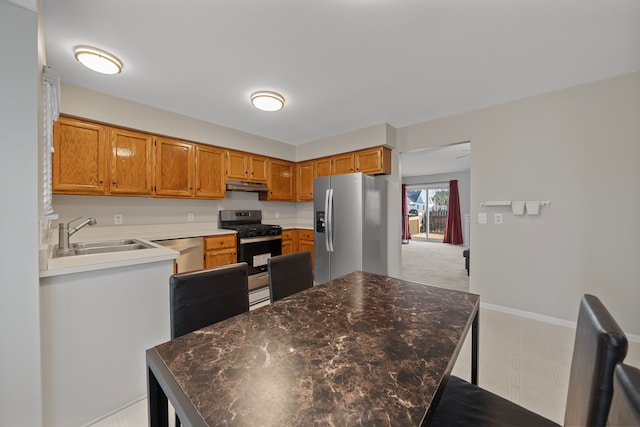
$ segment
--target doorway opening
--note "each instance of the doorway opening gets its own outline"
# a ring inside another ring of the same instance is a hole
[[[407,198],[406,202],[408,207],[409,223],[409,231],[411,239],[422,240],[426,240],[436,242],[442,242],[444,237],[448,207],[449,193],[449,183],[432,183],[430,184],[422,184],[407,186]]]

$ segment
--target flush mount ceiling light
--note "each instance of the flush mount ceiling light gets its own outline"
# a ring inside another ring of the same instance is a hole
[[[121,61],[118,58],[111,54],[102,50],[88,46],[77,46],[74,51],[76,60],[88,68],[94,71],[105,74],[116,74],[120,73],[123,65]]]
[[[275,92],[269,91],[259,91],[251,94],[251,101],[254,106],[259,109],[265,111],[277,111],[283,108],[285,103],[285,100],[283,96]]]

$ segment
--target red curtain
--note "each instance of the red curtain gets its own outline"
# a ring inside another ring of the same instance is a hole
[[[449,187],[449,194],[447,218],[446,219],[445,234],[443,242],[458,245],[463,243],[463,238],[461,220],[458,186],[458,180],[451,180]]]
[[[402,209],[403,227],[403,231],[402,238],[403,242],[408,242],[411,238],[409,230],[409,226],[407,206],[407,195],[406,184],[402,184]]]

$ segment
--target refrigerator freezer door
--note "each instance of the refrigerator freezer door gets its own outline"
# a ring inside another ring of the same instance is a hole
[[[328,250],[327,219],[329,213],[326,211],[327,197],[330,187],[330,177],[320,177],[314,179],[314,216],[316,219],[316,223],[314,235],[314,280],[318,283],[324,283],[330,280],[330,254]]]

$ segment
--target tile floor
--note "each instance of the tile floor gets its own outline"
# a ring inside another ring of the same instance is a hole
[[[569,328],[488,309],[480,309],[479,385],[517,403],[562,425],[575,329]],[[148,425],[145,398],[135,404],[93,425],[95,427],[143,427]],[[465,270],[460,248],[450,246],[443,251],[449,255],[439,254],[441,271],[443,265],[449,265],[456,280],[452,287],[459,288],[461,276],[459,269]],[[470,339],[467,338],[453,370],[454,374],[466,379],[470,379]],[[640,343],[630,343],[629,352],[625,360],[629,365],[640,366]],[[410,271],[412,267],[403,262],[403,275],[409,280],[426,282],[423,275]],[[403,246],[403,258],[406,245],[414,254],[421,249],[416,241]],[[446,287],[445,274],[439,276],[437,285]],[[430,268],[422,263],[423,273]]]

